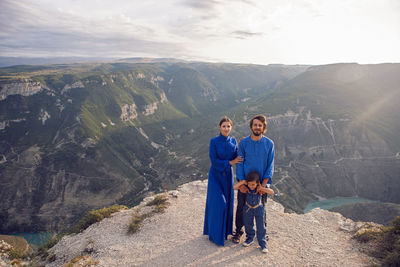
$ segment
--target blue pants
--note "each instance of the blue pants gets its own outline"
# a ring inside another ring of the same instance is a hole
[[[258,242],[261,247],[262,248],[266,248],[266,229],[264,221],[264,209],[263,205],[260,206],[254,209],[250,208],[249,209],[247,205],[244,205],[243,210],[243,220],[245,228],[246,235],[246,239],[248,239],[253,240],[255,235],[254,224],[254,218],[256,222],[257,236],[257,238]]]

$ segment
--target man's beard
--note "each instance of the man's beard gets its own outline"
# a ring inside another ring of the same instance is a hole
[[[254,135],[258,137],[259,136],[262,134],[260,130],[259,132],[252,131]]]

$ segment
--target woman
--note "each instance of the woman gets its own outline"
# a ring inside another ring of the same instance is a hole
[[[232,166],[243,161],[237,154],[238,146],[235,138],[229,136],[232,128],[232,122],[228,117],[224,116],[219,123],[220,135],[211,139],[209,149],[209,155],[211,162],[208,178],[208,184],[203,235],[208,235],[210,240],[214,242],[218,245],[224,246],[224,240],[233,233],[233,207],[234,203],[233,180],[233,171]]]

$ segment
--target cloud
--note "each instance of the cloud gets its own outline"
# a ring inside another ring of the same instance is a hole
[[[182,4],[189,7],[194,9],[205,10],[213,10],[218,6],[223,6],[230,3],[235,2],[241,2],[252,6],[256,6],[255,2],[251,0],[218,0],[220,1],[214,0],[185,0],[180,3]]]
[[[181,59],[214,59],[219,61],[265,63],[308,64],[342,62],[395,62],[400,58],[399,49],[399,17],[400,5],[394,0],[366,0],[368,5],[352,0],[335,1],[283,0],[258,1],[254,0],[121,0],[112,1],[104,0],[34,0],[0,0],[0,56],[56,56],[161,57],[175,57]]]
[[[264,35],[264,33],[259,33],[244,31],[237,30],[230,33],[235,37],[233,38],[244,39],[255,37]]]
[[[2,0],[0,4],[0,29],[0,55],[25,56],[29,55],[40,56],[47,54],[54,56],[68,56],[72,55],[87,56],[117,56],[143,55],[166,56],[177,56],[186,50],[183,46],[176,42],[156,38],[160,31],[151,27],[138,24],[133,22],[121,15],[110,19],[106,17],[93,20],[81,15],[52,9],[48,10],[33,4],[17,3],[6,0]]]
[[[195,9],[198,9],[203,11],[206,10],[212,10],[221,2],[214,0],[200,0],[202,1],[196,0],[186,0],[181,2],[182,5]]]

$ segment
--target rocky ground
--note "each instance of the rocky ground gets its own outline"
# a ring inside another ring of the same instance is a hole
[[[360,223],[355,223],[339,214],[319,209],[315,209],[304,215],[284,213],[283,207],[272,199],[268,199],[268,227],[269,239],[268,246],[269,250],[268,254],[263,254],[255,243],[249,247],[244,247],[240,244],[235,244],[228,240],[224,247],[218,246],[208,240],[207,236],[202,236],[204,209],[205,205],[207,181],[196,181],[181,186],[175,191],[168,192],[168,200],[170,204],[164,213],[158,213],[146,219],[142,228],[134,234],[128,234],[128,225],[133,214],[139,211],[143,213],[152,208],[145,206],[153,197],[146,198],[139,206],[129,210],[120,211],[113,216],[91,226],[82,233],[64,237],[56,246],[49,250],[48,261],[43,263],[47,266],[62,266],[75,258],[76,264],[86,262],[86,267],[90,264],[101,266],[240,266],[246,265],[259,266],[368,266],[373,260],[361,252],[361,246],[352,238],[353,232],[360,227]],[[86,257],[77,258],[82,255]]]

